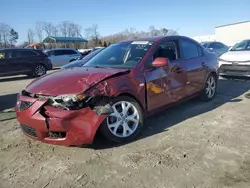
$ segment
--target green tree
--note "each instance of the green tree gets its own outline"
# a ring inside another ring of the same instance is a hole
[[[17,33],[14,29],[11,29],[10,32],[10,41],[11,45],[16,43],[19,37],[18,31]]]

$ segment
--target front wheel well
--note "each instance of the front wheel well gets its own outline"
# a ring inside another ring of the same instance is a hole
[[[116,96],[117,97],[122,96],[126,96],[131,98],[135,100],[140,106],[143,111],[144,115],[145,113],[145,109],[139,100],[133,95],[129,93],[122,93]]]

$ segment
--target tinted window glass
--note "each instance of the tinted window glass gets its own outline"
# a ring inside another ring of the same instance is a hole
[[[77,52],[73,50],[65,50],[66,52],[64,53],[69,55],[72,54],[77,54]]]
[[[51,56],[55,55],[55,51],[53,50],[49,51],[45,51],[45,54],[49,55],[47,56]]]
[[[209,48],[218,49],[224,48],[223,47],[223,45],[219,43],[215,42],[213,44],[212,42],[209,46]]]
[[[204,47],[207,48],[208,47],[210,43],[203,42],[199,43]]]
[[[180,46],[181,46],[182,54],[183,58],[186,59],[195,58],[199,56],[197,45],[193,42],[186,40],[182,40]]]
[[[10,52],[10,57],[13,58],[28,57],[37,56],[37,53],[33,52],[35,51],[30,51],[26,50],[28,51],[24,50],[23,51],[21,50],[14,50]]]
[[[28,57],[35,56],[38,54],[33,51],[27,51],[29,50],[26,51],[20,51],[20,56],[23,57]]]
[[[59,55],[67,55],[76,54],[78,53],[72,50],[56,50],[56,53]]]

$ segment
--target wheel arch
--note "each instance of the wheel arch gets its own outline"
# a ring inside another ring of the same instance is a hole
[[[140,106],[144,114],[145,114],[146,110],[142,104],[133,94],[124,92],[125,93],[121,93],[115,96],[115,97],[126,96],[131,98],[135,100]]]

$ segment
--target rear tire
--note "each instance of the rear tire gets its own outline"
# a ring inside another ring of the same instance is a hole
[[[33,70],[32,75],[34,77],[39,77],[45,75],[47,72],[47,70],[46,66],[45,66],[41,64],[37,64]]]
[[[216,95],[217,89],[217,85],[218,81],[216,75],[212,73],[207,77],[204,88],[202,91],[201,96],[201,100],[205,101],[206,102],[211,101]]]
[[[138,135],[142,128],[144,123],[144,117],[142,109],[140,105],[133,99],[127,96],[120,96],[114,99],[113,98],[111,105],[114,111],[114,112],[107,117],[103,122],[100,127],[100,130],[103,136],[107,138],[108,140],[119,143],[123,143],[131,141]]]

